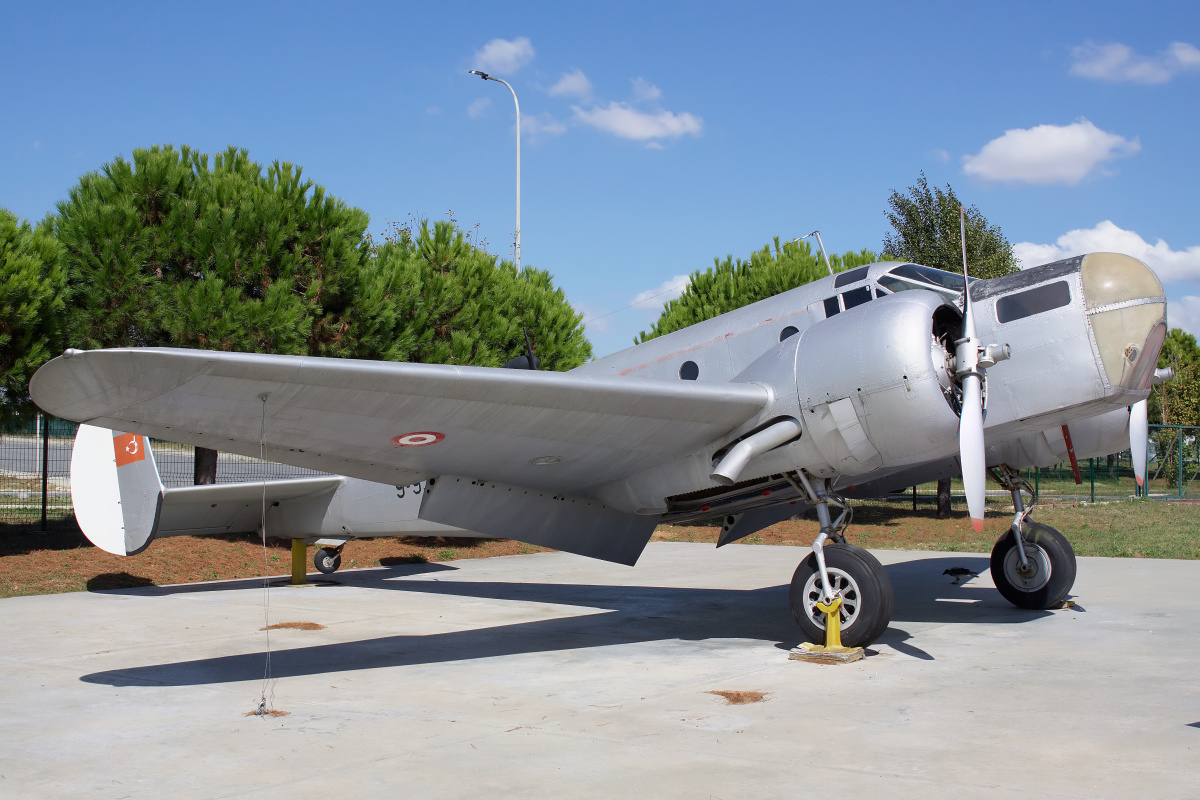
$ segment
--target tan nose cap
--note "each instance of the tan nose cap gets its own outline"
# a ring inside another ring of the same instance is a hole
[[[1111,253],[1094,253],[1085,257],[1081,266],[1081,276],[1087,312],[1099,351],[1103,367],[1110,385],[1136,390],[1145,389],[1161,348],[1166,331],[1166,302],[1162,286],[1156,275],[1141,261],[1126,255]]]

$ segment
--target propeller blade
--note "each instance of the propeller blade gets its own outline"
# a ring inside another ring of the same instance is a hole
[[[1137,486],[1140,488],[1144,486],[1145,480],[1148,440],[1148,405],[1146,400],[1142,400],[1131,406],[1129,427],[1131,452]]]
[[[962,376],[962,403],[959,434],[960,460],[969,513],[975,533],[982,533],[985,504],[986,472],[985,442],[983,428],[982,385],[985,373],[979,366],[979,346],[970,295],[966,251],[965,222],[965,209],[960,205],[960,232],[963,262],[964,285],[964,313],[962,337],[957,343],[957,370]]]
[[[969,375],[963,379],[963,397],[959,435],[960,457],[965,494],[973,528],[976,533],[982,533],[985,505],[986,465],[981,386],[981,378],[977,375]]]

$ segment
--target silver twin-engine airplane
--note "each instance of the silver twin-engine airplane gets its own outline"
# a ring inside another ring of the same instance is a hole
[[[1134,446],[1135,463],[1144,464],[1145,405],[1167,328],[1164,289],[1150,268],[1128,256],[1097,252],[989,280],[965,281],[963,276],[913,264],[889,261],[851,269],[608,356],[567,373],[154,348],[69,351],[40,368],[30,384],[34,400],[49,413],[107,430],[81,428],[82,460],[72,481],[83,529],[114,552],[137,553],[157,535],[259,530],[262,483],[163,490],[145,445],[148,436],[330,472],[335,476],[267,484],[267,527],[273,534],[320,541],[329,567],[343,544],[356,537],[386,535],[470,535],[508,538],[629,565],[635,563],[658,523],[722,520],[721,546],[815,506],[821,532],[791,581],[791,610],[807,638],[823,642],[824,615],[816,606],[840,596],[843,643],[869,645],[887,629],[894,600],[888,574],[870,553],[845,542],[849,498],[872,496],[962,472],[974,525],[981,526],[986,471],[1013,495],[1015,517],[992,551],[991,572],[1002,595],[1022,608],[1060,605],[1075,581],[1075,554],[1062,534],[1029,518],[1018,469],[1086,458]]]

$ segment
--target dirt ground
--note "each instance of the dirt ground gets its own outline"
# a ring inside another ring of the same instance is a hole
[[[92,546],[76,528],[43,533],[9,533],[0,529],[0,597],[182,583],[263,576],[264,554],[261,542],[253,536],[176,537],[155,541],[144,553],[130,557],[113,556]],[[1200,558],[1200,503],[1122,503],[1087,505],[1038,506],[1037,520],[1061,529],[1080,556]],[[964,512],[956,509],[951,519],[937,520],[929,507],[915,512],[903,504],[864,504],[856,506],[847,541],[866,548],[974,552],[987,552],[1007,528],[1012,517],[1000,510],[988,512],[983,534],[974,534]],[[404,537],[356,540],[343,550],[342,568],[379,566],[542,552],[543,548],[508,540]],[[811,513],[805,518],[780,523],[741,540],[746,544],[810,546],[819,529]],[[662,526],[653,534],[653,541],[716,542],[720,531],[716,526]],[[268,540],[265,570],[274,577],[290,572],[290,540]],[[308,547],[309,574],[315,572],[310,562],[317,548]]]
[[[23,533],[0,535],[0,597],[160,585],[263,576],[264,572],[264,550],[260,539],[253,536],[174,537],[156,541],[140,555],[125,557],[109,554],[91,545],[77,529],[42,533]],[[540,552],[545,549],[509,540],[405,537],[357,540],[347,545],[342,554],[342,568],[381,566]],[[291,541],[286,539],[268,539],[265,570],[274,576],[290,574]],[[308,547],[308,573],[315,574],[312,560],[317,548]]]

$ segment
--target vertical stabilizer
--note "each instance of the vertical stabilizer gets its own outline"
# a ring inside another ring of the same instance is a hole
[[[75,440],[70,467],[72,499],[76,518],[82,531],[92,543],[105,551],[120,555],[133,555],[147,548],[157,532],[163,496],[163,488],[147,437],[80,424]]]

